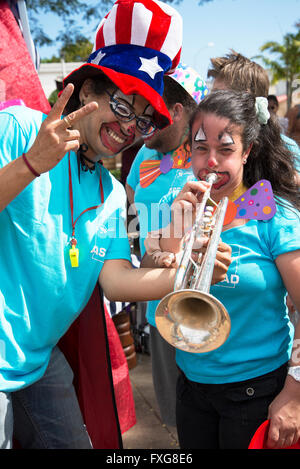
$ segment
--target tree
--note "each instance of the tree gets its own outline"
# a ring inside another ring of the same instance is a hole
[[[71,41],[69,37],[65,37],[63,40],[63,44],[64,44],[61,48],[59,52],[59,56],[53,56],[49,59],[42,59],[41,62],[44,63],[59,62],[62,58],[66,62],[85,62],[91,53],[93,48],[93,44],[85,37],[81,36],[75,41]]]
[[[278,58],[273,60],[262,55],[256,57],[261,58],[266,66],[272,72],[272,83],[275,83],[283,78],[286,82],[287,106],[288,110],[291,106],[293,87],[293,82],[295,82],[296,78],[300,77],[300,30],[296,33],[287,33],[283,38],[283,44],[274,41],[270,41],[262,45],[260,49],[263,52],[268,51],[272,54],[276,54]]]
[[[63,20],[64,27],[64,31],[68,31],[69,37],[73,37],[75,43],[79,38],[78,32],[76,29],[76,20],[73,18],[79,15],[88,24],[94,29],[98,26],[99,18],[106,13],[110,9],[114,2],[114,0],[87,1],[81,0],[57,0],[27,0],[26,2],[33,39],[37,46],[49,45],[55,42],[59,42],[63,44],[62,38],[63,32],[60,32],[56,38],[51,38],[45,34],[39,24],[38,17],[41,12],[46,13],[53,13]],[[175,5],[179,4],[184,0],[160,0]],[[202,5],[213,0],[198,0],[198,5]]]

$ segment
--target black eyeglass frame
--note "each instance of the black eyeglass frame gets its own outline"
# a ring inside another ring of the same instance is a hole
[[[121,105],[120,101],[113,96],[116,91],[112,94],[110,94],[106,89],[105,92],[109,95],[110,99],[109,103],[112,111],[116,117],[120,120],[124,122],[129,122],[135,119],[137,123],[137,127],[140,132],[141,133],[146,136],[150,136],[157,130],[158,126],[151,120],[149,120],[142,117],[137,116],[133,111],[131,111],[128,103],[128,110],[132,112],[127,116],[121,115],[117,110],[116,108],[120,103]],[[148,124],[149,122],[149,128],[152,128],[151,132],[145,132],[145,130],[140,126],[140,122],[146,123]],[[127,107],[126,103],[122,104],[123,106]],[[150,116],[146,116],[148,117],[150,118]]]

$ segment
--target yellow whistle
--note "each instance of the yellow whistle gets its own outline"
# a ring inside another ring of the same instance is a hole
[[[78,267],[79,263],[79,249],[75,247],[74,243],[69,251],[70,258],[71,262],[71,266],[74,267]]]

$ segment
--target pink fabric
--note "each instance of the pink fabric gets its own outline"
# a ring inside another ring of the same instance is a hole
[[[5,102],[0,102],[0,111],[7,108],[11,106],[21,105],[25,105],[25,103],[20,99],[11,99],[13,100],[3,101]]]
[[[0,0],[0,102],[16,99],[21,99],[27,107],[41,111],[47,114],[50,111],[51,107],[44,93],[37,73],[28,51],[27,47],[18,25],[6,1]]]
[[[131,384],[129,375],[129,371],[125,354],[121,344],[119,336],[113,321],[108,313],[105,305],[104,304],[108,339],[113,379],[113,383],[121,433],[127,432],[130,428],[136,424],[136,419],[135,408]]]

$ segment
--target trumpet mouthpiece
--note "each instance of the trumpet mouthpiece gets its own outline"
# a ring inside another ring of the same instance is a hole
[[[208,183],[213,184],[216,182],[218,177],[216,173],[211,173],[207,175],[206,180]]]

